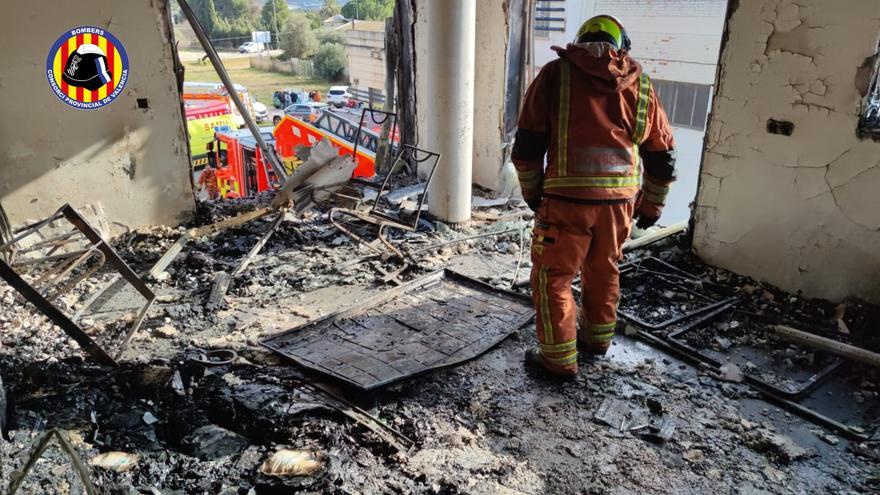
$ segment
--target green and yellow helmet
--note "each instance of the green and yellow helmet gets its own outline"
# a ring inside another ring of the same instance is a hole
[[[599,15],[591,18],[584,22],[578,31],[576,38],[576,43],[594,42],[599,41],[611,43],[617,50],[629,51],[631,47],[631,42],[621,22],[613,16],[609,15]]]

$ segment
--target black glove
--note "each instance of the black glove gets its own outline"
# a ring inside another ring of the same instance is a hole
[[[530,200],[526,200],[526,202],[528,206],[532,211],[536,213],[539,208],[541,202],[541,198],[537,196],[537,198]]]
[[[650,217],[637,214],[635,218],[637,221],[636,226],[641,230],[647,229],[656,224],[660,217]]]

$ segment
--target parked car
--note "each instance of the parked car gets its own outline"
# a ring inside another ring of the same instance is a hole
[[[268,110],[265,104],[261,103],[255,98],[253,98],[252,101],[253,114],[256,121],[261,122],[268,120],[269,114]]]
[[[239,48],[239,52],[244,54],[245,53],[260,53],[265,51],[265,44],[263,43],[249,41],[242,44]]]
[[[348,91],[348,86],[333,86],[328,90],[327,102],[338,108],[348,106],[350,99],[351,101],[352,95]]]
[[[287,115],[298,118],[307,122],[313,122],[320,116],[322,112],[329,108],[329,105],[325,103],[311,102],[292,104],[285,109],[284,113]],[[280,117],[277,117],[276,125],[280,121]]]

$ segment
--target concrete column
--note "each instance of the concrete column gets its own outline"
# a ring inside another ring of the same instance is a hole
[[[444,0],[425,2],[430,5],[428,15],[428,47],[427,93],[419,94],[420,99],[427,99],[427,108],[425,147],[443,155],[435,174],[429,190],[430,213],[438,219],[454,224],[464,223],[470,220],[471,210],[471,193],[473,158],[473,124],[476,0]]]

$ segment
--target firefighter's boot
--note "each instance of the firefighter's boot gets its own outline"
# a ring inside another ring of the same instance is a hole
[[[566,369],[562,368],[556,369],[552,368],[544,359],[538,347],[528,349],[525,353],[525,365],[530,369],[541,376],[556,381],[572,381],[576,379],[577,375],[577,370]]]

